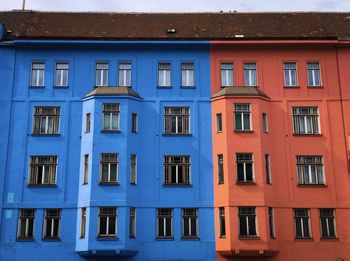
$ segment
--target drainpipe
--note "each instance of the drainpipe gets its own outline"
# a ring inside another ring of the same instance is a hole
[[[349,156],[349,148],[348,133],[346,132],[344,114],[343,96],[342,94],[341,81],[340,72],[339,59],[338,46],[335,46],[336,50],[337,71],[339,92],[340,96],[341,112],[342,122],[344,134],[344,138],[345,144],[346,153],[347,161],[348,173],[350,173]]]

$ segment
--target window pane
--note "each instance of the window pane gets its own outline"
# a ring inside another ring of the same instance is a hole
[[[249,181],[253,181],[253,173],[252,164],[250,163],[246,163],[246,180]]]
[[[240,233],[240,235],[248,235],[247,225],[246,221],[246,217],[245,216],[241,216],[242,217],[239,217]]]

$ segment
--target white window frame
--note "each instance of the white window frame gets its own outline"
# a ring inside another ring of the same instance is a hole
[[[312,61],[308,62],[307,63],[307,81],[308,87],[318,87],[322,86],[321,68],[320,63],[321,62],[316,61],[310,62]],[[309,69],[309,65],[311,65],[312,64],[318,64],[318,69]],[[319,80],[319,84],[316,84],[316,81],[315,72],[318,71]],[[312,84],[310,84],[309,72],[313,73],[312,74]]]
[[[171,63],[169,62],[161,62],[159,63],[158,64],[158,86],[161,87],[171,87]],[[161,79],[161,75],[164,77],[162,78]],[[160,80],[162,79],[162,81]],[[166,67],[168,68],[165,68]]]
[[[199,233],[198,230],[198,208],[183,208],[182,211],[182,239],[191,239],[198,238]],[[185,218],[187,218],[189,219],[188,224],[188,230],[190,235],[185,235]],[[195,235],[191,235],[192,233],[193,228],[192,227],[192,219],[195,219],[196,223],[195,231]],[[186,214],[185,212],[189,210],[191,211],[195,211],[195,215]]]
[[[34,239],[35,231],[35,219],[36,209],[19,209],[18,224],[17,239]],[[28,235],[29,233],[29,223],[31,219],[32,221],[32,231],[33,235],[32,236]],[[25,223],[25,227],[24,236],[19,235],[21,234],[22,221],[23,222]],[[26,215],[25,216],[24,211],[33,211],[33,215],[32,216]]]
[[[251,104],[241,103],[235,103],[234,106],[234,130],[237,131],[252,131],[252,113]],[[241,120],[240,118],[242,128],[240,130],[236,125],[236,118],[239,114],[241,118]],[[249,128],[246,128],[245,124],[244,123],[244,115],[245,115],[248,114],[249,116]],[[242,109],[242,106],[247,106],[248,109]],[[238,106],[240,106],[240,110],[239,108]]]
[[[315,135],[321,134],[320,117],[319,111],[319,107],[317,106],[293,106],[292,109],[292,117],[293,129],[293,133],[297,135]],[[301,127],[301,121],[303,122],[304,130],[304,132],[302,132]],[[310,126],[309,127],[307,123],[308,118],[310,122]],[[306,113],[302,111],[305,110],[310,111]],[[316,113],[313,112],[316,111]]]
[[[220,64],[221,85],[221,87],[233,87],[234,85],[234,64],[231,62],[224,62]],[[230,82],[230,73],[232,77],[232,82]]]
[[[36,61],[31,63],[31,69],[30,86],[33,87],[41,87],[45,86],[45,62]],[[36,74],[36,82],[32,82],[34,81],[34,74]],[[40,76],[42,73],[42,83],[40,80]],[[33,68],[35,67],[37,67],[39,68]],[[40,68],[38,67],[42,67],[43,68]]]
[[[244,78],[244,85],[250,87],[254,87],[258,86],[258,80],[257,63],[255,62],[246,62],[243,64]],[[246,65],[255,65],[255,69],[247,68],[246,70]],[[253,76],[253,71],[255,71],[255,82],[256,84],[254,86],[253,81],[254,77]],[[248,72],[248,78],[246,78],[246,72]]]
[[[106,184],[110,183],[114,184],[118,184],[119,180],[119,154],[117,153],[101,153],[100,160],[100,184]],[[111,180],[111,164],[116,165],[116,172],[115,177],[116,175],[116,180]],[[107,164],[108,168],[107,176],[107,180],[103,180],[103,165],[106,164]],[[108,157],[112,156],[116,158],[116,160],[104,160],[104,155],[105,157],[109,156]]]
[[[62,214],[62,209],[45,209],[44,225],[43,234],[43,238],[44,240],[51,239],[59,239],[60,237],[61,218]],[[47,222],[51,222],[51,227],[50,236],[46,236]],[[54,236],[54,228],[55,220],[57,220],[58,218],[58,221],[57,236]],[[58,211],[59,215],[57,216],[48,216],[48,211]]]
[[[131,154],[130,161],[130,184],[135,184],[136,186],[137,182],[137,155],[135,154]],[[133,159],[134,156],[134,161]]]
[[[106,206],[102,207],[99,207],[98,224],[98,237],[101,238],[113,237],[117,237],[117,233],[118,229],[117,230],[118,220],[118,215],[117,208],[112,206]],[[101,234],[100,231],[101,233],[100,227],[101,229],[101,218],[102,218],[105,217],[106,219],[106,234]],[[110,223],[110,218],[113,218],[111,217],[115,217],[115,233],[110,233],[109,229]],[[115,210],[115,213],[111,214],[112,213],[106,213],[108,214],[101,213],[102,209],[104,209],[105,208],[110,208]]]
[[[102,130],[105,131],[119,131],[120,129],[120,104],[118,103],[103,103],[102,120]],[[113,128],[113,115],[116,115],[117,117],[117,123],[116,121],[117,127],[115,128]],[[108,124],[109,124],[107,128],[105,128],[105,115],[109,116],[108,117]],[[108,106],[116,106],[116,110],[108,109],[107,110]]]
[[[123,86],[128,87],[132,86],[132,63],[130,62],[120,62],[118,65],[118,86]],[[127,76],[129,73],[129,81],[128,83],[128,78]]]
[[[109,63],[107,62],[98,62],[96,63],[95,74],[95,86],[98,87],[104,87],[108,86],[108,81],[109,67]],[[104,64],[106,68],[102,68],[102,67]],[[98,72],[99,70],[100,74],[99,75]],[[100,78],[97,76],[100,75]]]
[[[57,62],[55,65],[55,86],[58,87],[67,87],[69,84],[69,63],[67,62]],[[58,72],[60,72],[60,76],[58,80]],[[65,76],[66,77],[65,82],[64,81]],[[60,67],[62,68],[59,68]]]
[[[236,170],[237,182],[240,183],[255,183],[255,179],[254,162],[253,153],[247,152],[240,152],[236,153]],[[247,180],[247,169],[246,165],[251,163],[252,167],[252,180]],[[251,156],[251,160],[239,160],[237,156],[241,154],[250,154]],[[243,175],[244,179],[243,180],[239,180],[239,176],[238,165],[239,163],[243,164]]]
[[[324,170],[324,163],[323,156],[321,155],[298,155],[296,156],[297,164],[296,166],[297,170],[297,177],[298,185],[326,185],[326,180]],[[314,167],[315,171],[315,182],[310,182],[313,180],[312,171],[312,167]],[[305,163],[305,162],[308,158],[312,158],[313,163]],[[306,174],[307,176],[309,181],[307,184],[306,179]],[[307,169],[308,173],[305,173],[305,167],[307,167]],[[322,182],[319,182],[321,178]]]
[[[294,87],[298,86],[298,76],[297,63],[295,62],[284,62],[283,65],[283,70],[284,86],[287,87]],[[295,84],[292,84],[292,71],[295,71]],[[290,65],[293,64],[295,65],[294,69],[288,68],[286,68],[286,65]],[[287,82],[286,75],[287,72],[289,77],[289,82]]]
[[[195,86],[195,70],[194,63],[192,62],[184,62],[182,63],[181,64],[181,79],[182,87],[191,87]],[[189,67],[193,66],[192,67],[192,68]],[[186,67],[187,65],[187,69]]]

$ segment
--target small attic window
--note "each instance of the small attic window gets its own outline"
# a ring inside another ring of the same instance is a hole
[[[176,33],[176,29],[174,28],[168,28],[167,31],[167,33]]]

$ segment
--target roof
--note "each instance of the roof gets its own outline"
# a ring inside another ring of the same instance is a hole
[[[241,35],[246,39],[293,39],[350,38],[350,13],[291,12],[281,13],[163,13],[83,13],[61,12],[17,11],[0,12],[0,20],[5,26],[6,30],[11,32],[6,35],[5,39],[72,39],[127,40],[153,39],[164,40],[233,40],[242,40]],[[176,29],[176,33],[168,33],[168,29]]]
[[[221,89],[221,90],[214,94],[212,98],[215,98],[223,96],[259,96],[265,98],[269,98],[266,94],[259,90],[258,88],[249,86],[239,86],[241,87],[236,86],[234,87],[225,87]]]
[[[131,88],[122,86],[118,87],[98,87],[96,88],[92,91],[88,93],[85,97],[96,96],[130,96],[138,98],[141,98],[140,95]]]

